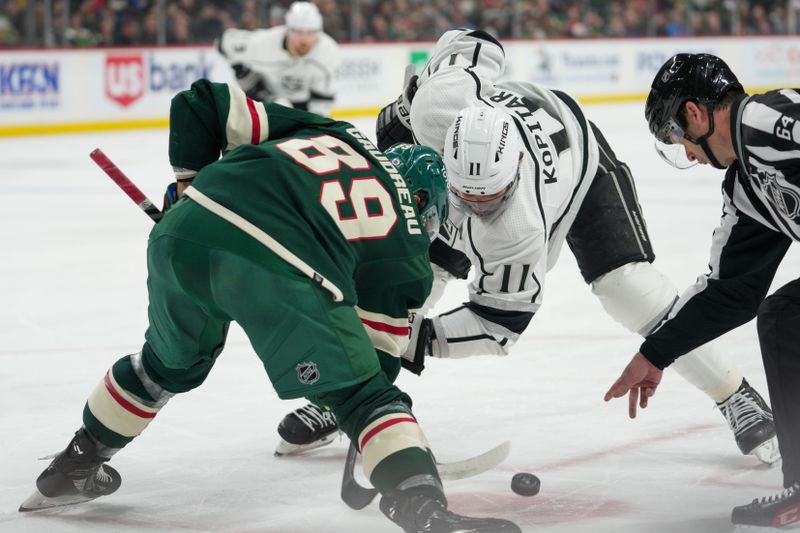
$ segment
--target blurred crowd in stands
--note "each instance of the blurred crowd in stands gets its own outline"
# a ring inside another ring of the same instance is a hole
[[[432,40],[448,29],[459,27],[483,28],[501,38],[519,38],[523,39],[668,36],[753,35],[795,33],[793,0],[375,0],[314,0],[324,15],[324,30],[338,41],[405,41]],[[253,29],[282,24],[283,15],[291,0],[0,0],[4,7],[0,14],[0,46],[108,46],[211,43],[225,29],[231,27]]]

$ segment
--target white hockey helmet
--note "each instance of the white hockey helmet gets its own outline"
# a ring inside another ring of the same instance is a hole
[[[450,182],[450,188],[454,193],[453,204],[455,208],[467,209],[479,216],[488,216],[498,211],[512,195],[518,183],[522,147],[521,139],[512,118],[502,111],[489,107],[470,107],[461,110],[446,133],[444,149],[444,159]]]
[[[321,31],[323,23],[322,16],[316,5],[307,1],[295,1],[290,6],[285,16],[285,24],[287,28],[295,30],[314,31]]]

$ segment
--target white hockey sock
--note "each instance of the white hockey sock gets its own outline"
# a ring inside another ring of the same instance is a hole
[[[684,379],[705,393],[718,404],[733,394],[739,387],[743,378],[740,370],[734,365],[729,364],[722,360],[718,350],[714,349],[714,342],[702,346],[682,356],[670,366]]]
[[[670,309],[677,295],[677,289],[662,273],[646,262],[638,262],[624,265],[596,279],[592,284],[592,291],[598,298],[608,314],[627,329],[644,336],[657,326]],[[742,376],[738,368],[723,360],[713,342],[700,347],[678,359],[671,367],[687,381],[705,393],[716,402],[722,401],[735,392],[741,383]]]

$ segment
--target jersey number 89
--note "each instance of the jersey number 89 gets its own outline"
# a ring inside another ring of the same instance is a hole
[[[333,219],[344,236],[349,241],[386,238],[396,223],[398,216],[394,209],[391,195],[376,177],[351,178],[349,191],[345,193],[341,181],[336,179],[323,181],[320,192],[320,203]],[[305,139],[299,138],[291,139],[275,145],[300,165],[318,175],[323,175],[340,171],[342,164],[353,170],[369,170],[370,166],[368,159],[360,154],[344,141],[329,135],[323,135]],[[343,217],[340,205],[345,202],[349,202],[352,215]],[[371,214],[368,208],[368,201],[377,202],[378,208]]]

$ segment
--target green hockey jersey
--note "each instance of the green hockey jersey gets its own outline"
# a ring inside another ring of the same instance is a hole
[[[237,87],[201,80],[172,100],[169,149],[170,161],[185,177],[198,173],[186,195],[248,233],[321,284],[345,303],[355,306],[375,347],[393,355],[400,355],[407,345],[409,311],[421,307],[428,295],[432,280],[428,256],[429,238],[420,223],[415,201],[400,173],[354,125],[270,103],[254,102]]]

